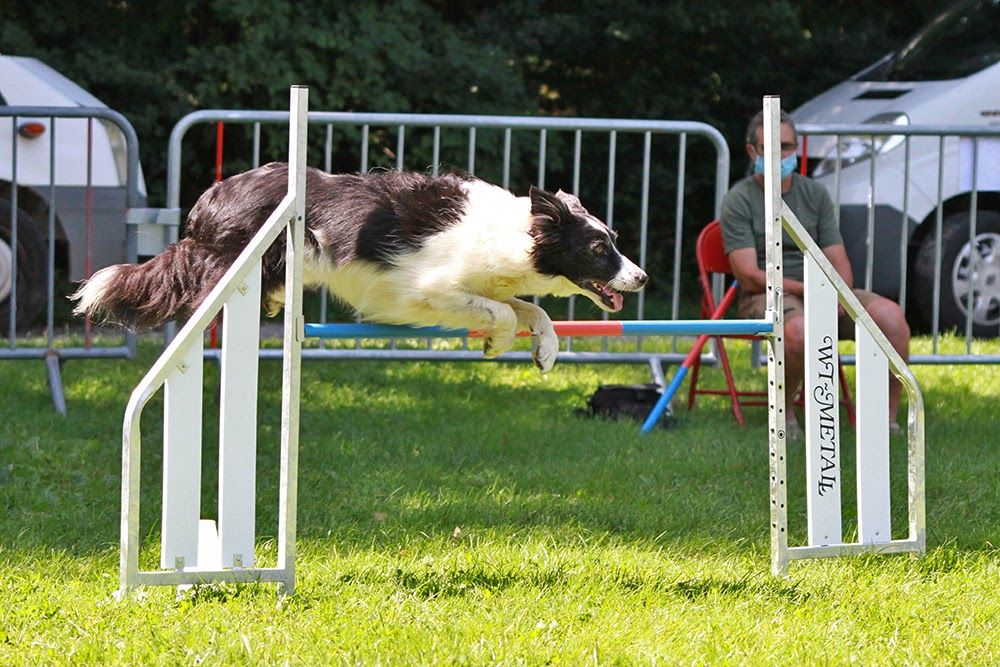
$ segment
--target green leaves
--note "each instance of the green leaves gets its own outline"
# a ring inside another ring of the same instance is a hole
[[[28,2],[5,4],[0,36],[5,53],[39,56],[127,116],[136,128],[151,205],[163,204],[167,139],[178,119],[195,109],[285,109],[289,84],[309,84],[312,110],[532,115],[697,120],[717,127],[729,140],[733,176],[744,171],[741,134],[764,93],[780,93],[790,109],[878,58],[920,26],[941,3],[927,0],[902,7],[891,3],[696,2],[634,0],[462,2],[431,0],[268,2],[257,0],[156,2],[137,0],[128,3]],[[674,193],[661,190],[676,181],[675,153],[654,148],[652,191],[671,201],[652,210],[648,261],[654,272],[651,293],[671,283]],[[684,227],[698,229],[714,215],[714,158],[692,141],[687,162]],[[189,205],[213,180],[214,128],[201,128],[185,138],[181,205]],[[615,222],[626,238],[638,239],[640,183],[619,173]],[[521,191],[537,179],[538,138],[514,135],[511,188]],[[585,146],[580,193],[598,212],[607,186],[602,172],[608,158]],[[567,188],[572,179],[568,139],[550,133],[546,184]],[[226,128],[224,175],[250,167],[249,130]],[[476,159],[476,174],[499,181],[502,138],[480,133]],[[372,128],[370,167],[396,167],[394,129]],[[410,132],[406,138],[407,168],[425,169],[433,162],[429,137]],[[357,136],[335,136],[333,170],[359,170]],[[441,162],[464,169],[465,135],[444,132]],[[261,160],[285,159],[283,130],[265,127]],[[642,157],[622,139],[620,165],[636,167]],[[685,246],[688,275],[693,275],[693,253]]]

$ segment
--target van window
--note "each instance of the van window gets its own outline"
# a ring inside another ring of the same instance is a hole
[[[967,77],[1000,61],[1000,0],[973,0],[961,3],[944,12],[911,39],[887,61],[857,77],[862,81],[929,81],[955,79]]]

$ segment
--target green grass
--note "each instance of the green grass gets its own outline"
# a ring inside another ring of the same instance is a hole
[[[543,378],[528,364],[313,362],[304,363],[297,589],[293,598],[279,600],[273,585],[201,587],[180,595],[169,589],[149,589],[120,604],[111,597],[117,586],[121,418],[128,394],[156,356],[154,344],[143,343],[138,361],[70,361],[63,367],[69,418],[52,413],[41,362],[0,362],[0,664],[544,664],[996,664],[1000,658],[1000,471],[996,432],[1000,379],[994,367],[916,367],[927,403],[928,556],[872,557],[793,563],[787,580],[769,576],[766,412],[749,407],[749,427],[739,430],[722,402],[705,400],[693,414],[680,411],[678,428],[640,437],[637,424],[585,421],[572,413],[600,383],[648,381],[644,366],[560,366]],[[261,378],[258,524],[259,558],[269,565],[275,561],[279,364],[265,361]],[[154,567],[158,552],[160,399],[153,400],[144,417],[143,494],[144,567]],[[213,517],[217,366],[207,365],[204,517]],[[803,452],[793,446],[789,453],[791,538],[804,535]],[[904,440],[893,444],[895,532],[905,534]],[[763,372],[748,369],[744,351],[734,352],[742,383],[762,384]],[[844,461],[851,467],[853,432],[845,429]],[[706,379],[718,385],[720,372],[707,369]]]

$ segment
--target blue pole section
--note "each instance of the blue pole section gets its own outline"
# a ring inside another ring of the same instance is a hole
[[[465,329],[451,329],[440,327],[414,327],[397,325],[353,323],[335,324],[319,324],[305,323],[305,337],[310,338],[343,339],[366,338],[450,338],[467,336],[469,332]]]
[[[642,434],[648,433],[654,428],[661,418],[672,398],[680,387],[689,369],[687,365],[681,365],[671,382],[647,417],[641,429]]]
[[[651,335],[766,335],[773,332],[773,323],[767,320],[660,320],[626,321],[622,322],[622,335],[646,336]]]

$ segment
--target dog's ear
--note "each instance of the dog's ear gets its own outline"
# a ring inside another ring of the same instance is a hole
[[[585,213],[587,212],[580,200],[576,195],[564,192],[561,189],[556,192],[555,197],[562,202],[572,211],[581,211]]]
[[[554,223],[560,223],[568,211],[564,203],[555,195],[532,185],[529,189],[529,197],[531,204],[531,213],[537,217],[544,217],[549,219]]]
[[[555,197],[567,203],[574,202],[578,203],[580,202],[579,198],[572,194],[559,189],[555,194]]]

